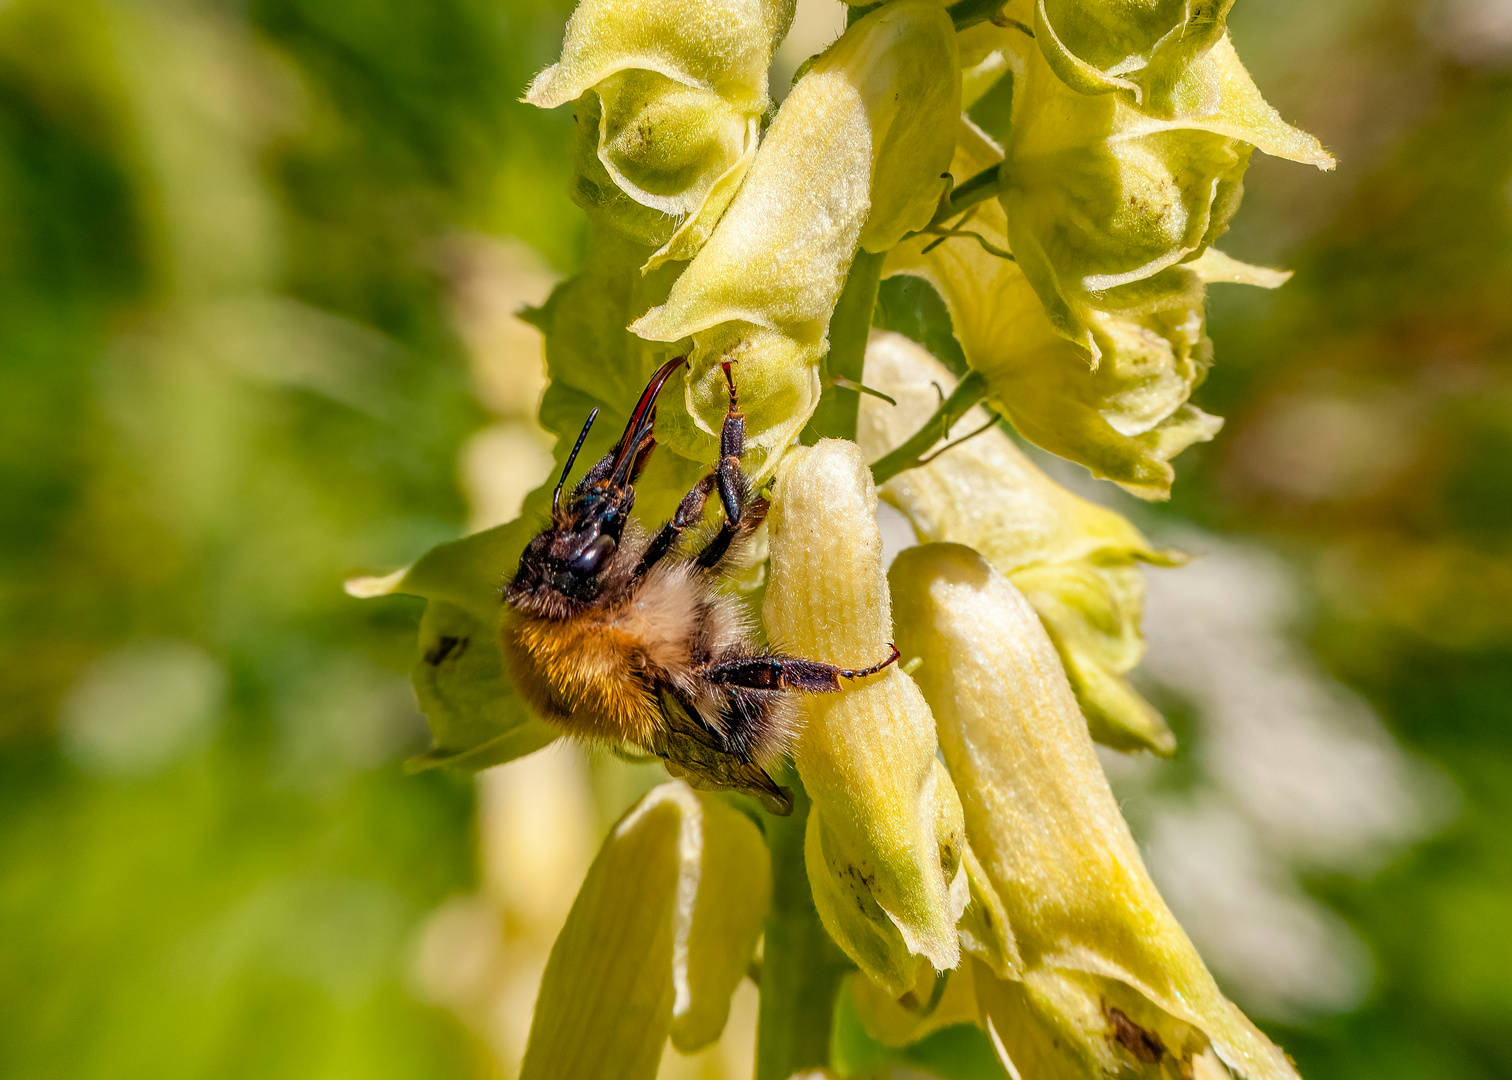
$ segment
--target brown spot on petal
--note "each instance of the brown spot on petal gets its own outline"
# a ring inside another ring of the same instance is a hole
[[[1138,1025],[1119,1009],[1105,1005],[1104,1011],[1110,1026],[1109,1037],[1115,1040],[1140,1062],[1151,1064],[1159,1063],[1166,1053],[1166,1047],[1157,1034]]]
[[[467,646],[469,639],[450,636],[444,636],[439,638],[435,645],[424,654],[424,661],[433,666],[438,666],[453,654],[460,656]]]

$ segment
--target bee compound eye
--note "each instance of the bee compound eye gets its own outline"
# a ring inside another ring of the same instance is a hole
[[[613,538],[607,535],[600,535],[568,563],[568,569],[572,574],[593,575],[600,571],[614,552],[617,546]]]

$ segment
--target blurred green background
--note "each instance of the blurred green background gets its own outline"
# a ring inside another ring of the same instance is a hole
[[[583,222],[567,198],[572,118],[515,102],[532,74],[555,57],[568,4],[541,0],[11,0],[0,22],[0,1077],[484,1077],[498,1070],[480,1038],[415,987],[414,943],[428,912],[478,885],[473,784],[438,774],[404,776],[399,763],[427,742],[406,683],[418,602],[345,597],[344,577],[395,567],[468,526],[461,451],[494,417],[467,345],[466,253],[490,237],[530,245],[533,275],[573,271]],[[1145,520],[1158,531],[1195,527],[1278,551],[1302,589],[1286,628],[1328,674],[1365,697],[1399,743],[1451,782],[1433,833],[1366,871],[1311,865],[1301,880],[1367,947],[1374,975],[1346,1009],[1259,1016],[1310,1078],[1512,1078],[1512,1],[1506,0],[1242,0],[1230,20],[1239,49],[1274,105],[1337,152],[1341,169],[1327,176],[1257,158],[1228,253],[1298,271],[1279,293],[1217,288],[1210,308],[1218,364],[1197,402],[1230,420],[1219,440],[1183,456],[1175,500]],[[1186,742],[1173,776],[1202,751],[1203,731],[1164,700]]]

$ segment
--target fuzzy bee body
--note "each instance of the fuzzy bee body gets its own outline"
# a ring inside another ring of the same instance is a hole
[[[716,733],[735,734],[729,719],[738,688],[708,684],[699,674],[707,665],[755,655],[748,645],[753,631],[738,602],[706,587],[707,573],[688,559],[666,560],[653,567],[633,589],[614,581],[616,567],[609,570],[616,597],[576,618],[561,621],[511,609],[504,622],[505,645],[517,686],[540,714],[586,737],[648,746],[663,722],[661,692],[670,691]],[[792,708],[770,710],[770,722],[753,742],[779,753],[787,748]],[[620,558],[632,567],[645,548],[643,542],[622,544]],[[780,691],[751,692],[787,705]]]
[[[744,429],[729,368],[730,406],[721,439],[721,461],[685,498],[671,521],[649,536],[629,518],[636,480],[652,449],[656,396],[682,357],[663,365],[646,389],[619,444],[580,481],[565,507],[559,495],[588,429],[586,425],[557,485],[550,524],[525,548],[518,570],[503,592],[508,606],[501,624],[501,644],[517,688],[540,715],[580,739],[633,746],[662,757],[671,771],[698,786],[746,791],[780,814],[792,809],[788,791],[775,785],[769,773],[789,749],[797,727],[794,691],[839,691],[840,679],[866,676],[896,660],[896,653],[871,669],[853,670],[772,652],[756,644],[753,626],[739,603],[716,588],[721,574],[767,513],[766,501],[750,498],[740,466]],[[706,499],[717,490],[726,520],[695,555],[676,550],[683,533],[701,519]]]

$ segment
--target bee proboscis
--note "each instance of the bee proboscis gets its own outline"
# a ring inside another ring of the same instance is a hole
[[[563,505],[563,486],[598,412],[591,413],[561,473],[547,527],[528,544],[504,593],[508,608],[501,625],[502,645],[518,689],[544,718],[579,738],[639,748],[664,759],[670,771],[698,787],[743,790],[777,813],[791,812],[791,793],[769,775],[791,746],[798,720],[794,692],[837,692],[841,680],[872,675],[897,660],[897,651],[871,668],[852,669],[784,654],[757,644],[751,622],[739,602],[716,587],[730,562],[767,514],[769,503],[753,494],[741,466],[746,431],[729,362],[722,365],[730,396],[717,465],[686,494],[671,519],[649,536],[631,517],[636,482],[653,449],[657,396],[684,356],[666,362],[650,379],[617,445],[585,474]],[[684,532],[701,521],[708,496],[718,492],[725,519],[696,553],[678,549]]]

